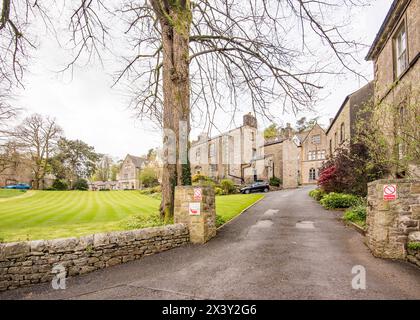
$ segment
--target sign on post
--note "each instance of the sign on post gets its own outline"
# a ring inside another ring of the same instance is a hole
[[[193,197],[194,201],[201,201],[202,199],[202,189],[200,188],[194,188],[194,193]]]
[[[194,216],[199,216],[201,213],[201,203],[199,202],[190,202],[189,205],[189,215]]]
[[[398,185],[394,184],[383,185],[383,199],[386,200],[395,200],[397,197],[397,186]]]

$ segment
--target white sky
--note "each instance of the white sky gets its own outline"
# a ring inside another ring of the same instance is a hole
[[[28,73],[25,77],[25,88],[16,99],[16,104],[25,109],[24,116],[35,112],[55,117],[58,123],[64,130],[67,137],[73,139],[80,139],[95,147],[97,152],[104,153],[121,158],[128,153],[139,155],[145,154],[149,148],[161,146],[161,132],[147,121],[139,121],[134,118],[132,110],[128,110],[128,98],[110,88],[111,77],[98,62],[75,70],[72,80],[64,79],[54,71],[58,69],[64,59],[54,41],[44,40],[40,42],[40,48],[35,53]],[[362,86],[366,83],[353,76],[342,77],[325,87],[319,94],[327,97],[316,106],[317,113],[321,116],[321,123],[327,124],[329,118],[334,117],[345,96]],[[369,7],[363,9],[352,24],[354,36],[349,38],[362,38],[364,43],[371,44],[393,0],[377,0]],[[363,60],[367,49],[361,56],[360,62],[368,79],[372,79],[372,64]],[[296,120],[295,115],[282,115],[280,122],[294,124]],[[247,106],[243,106],[237,116],[236,123],[240,125],[243,114],[251,110]],[[228,129],[225,124],[227,120],[222,117],[216,118],[216,124],[222,130]],[[195,139],[197,135],[202,129],[196,127],[191,134],[191,139]],[[268,120],[260,121],[260,127],[268,125]],[[297,117],[304,116],[311,117],[313,114],[302,114]]]

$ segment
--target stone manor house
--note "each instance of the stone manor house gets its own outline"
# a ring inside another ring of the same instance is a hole
[[[339,148],[347,148],[355,136],[357,117],[363,116],[378,120],[389,143],[389,152],[394,152],[402,156],[406,147],[403,143],[397,143],[396,124],[408,121],[407,110],[408,106],[414,106],[416,115],[420,114],[420,68],[418,62],[420,54],[420,0],[394,0],[388,13],[366,57],[367,61],[373,61],[374,71],[374,79],[363,87],[345,97],[335,117],[331,119],[329,126],[326,130],[317,124],[302,132],[295,132],[289,124],[273,140],[263,141],[258,133],[256,120],[250,113],[244,116],[243,125],[213,138],[202,135],[192,143],[190,158],[197,160],[191,167],[192,173],[201,173],[217,179],[226,178],[234,179],[238,183],[249,182],[257,180],[267,180],[274,176],[282,179],[284,188],[292,188],[302,184],[316,183],[319,175],[319,170],[326,158],[331,155]],[[411,175],[420,177],[419,159],[415,159],[409,166]],[[377,106],[377,108],[369,110],[369,106]],[[368,113],[360,112],[367,107]],[[403,176],[407,173],[403,171],[398,174]]]
[[[348,146],[355,132],[356,119],[361,109],[373,99],[373,82],[371,82],[346,97],[334,118],[330,120],[330,125],[326,130],[317,124],[301,132],[294,130],[289,123],[285,128],[281,129],[279,135],[269,140],[264,140],[258,130],[256,118],[249,113],[243,116],[243,124],[239,127],[214,137],[209,137],[205,134],[201,134],[196,141],[192,142],[190,151],[191,169],[192,174],[203,174],[217,180],[228,178],[233,180],[237,183],[248,183],[259,180],[268,181],[271,177],[276,177],[282,180],[283,188],[294,188],[302,184],[316,184],[320,173],[320,169],[328,156],[333,155],[337,148]]]
[[[117,181],[97,181],[89,183],[89,189],[92,190],[105,190],[103,189],[117,190],[141,189],[139,178],[140,171],[146,167],[147,163],[147,159],[140,157],[127,154],[124,160],[121,165],[119,172],[117,174]]]
[[[200,135],[197,141],[192,142],[190,151],[191,167],[192,174],[202,174],[218,180],[225,178],[231,179],[238,183],[248,183],[259,180],[268,180],[273,177],[280,178],[283,182],[283,188],[294,188],[301,184],[312,184],[317,182],[320,168],[327,155],[327,142],[325,130],[317,124],[302,132],[295,132],[288,123],[278,136],[271,140],[265,141],[258,130],[256,118],[249,113],[243,116],[243,125],[220,135],[211,138],[204,134]]]

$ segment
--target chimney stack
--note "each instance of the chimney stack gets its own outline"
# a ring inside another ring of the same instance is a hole
[[[286,123],[286,128],[284,130],[284,134],[285,138],[291,138],[293,133],[293,130],[290,123]]]
[[[245,126],[249,126],[255,128],[257,128],[257,120],[249,111],[249,113],[244,115],[243,118],[243,125]]]
[[[205,132],[201,132],[203,133],[199,134],[198,139],[198,141],[203,142],[203,141],[207,141],[208,139],[209,138],[207,133]]]

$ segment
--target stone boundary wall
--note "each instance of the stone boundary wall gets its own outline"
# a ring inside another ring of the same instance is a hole
[[[176,224],[167,226],[97,234],[76,238],[71,238],[8,243],[0,244],[0,292],[32,284],[52,281],[54,276],[53,268],[60,265],[65,268],[67,277],[83,274],[96,270],[138,259],[144,256],[160,252],[184,245],[190,241],[188,227],[184,224]]]
[[[374,256],[385,258],[407,260],[419,266],[420,266],[420,252],[417,250],[408,250],[407,246],[409,242],[420,242],[420,180],[396,179],[383,179],[374,181],[368,184],[367,231],[366,236],[367,240],[367,244]],[[389,201],[383,200],[383,186],[389,184],[395,184],[397,187],[397,199]]]

